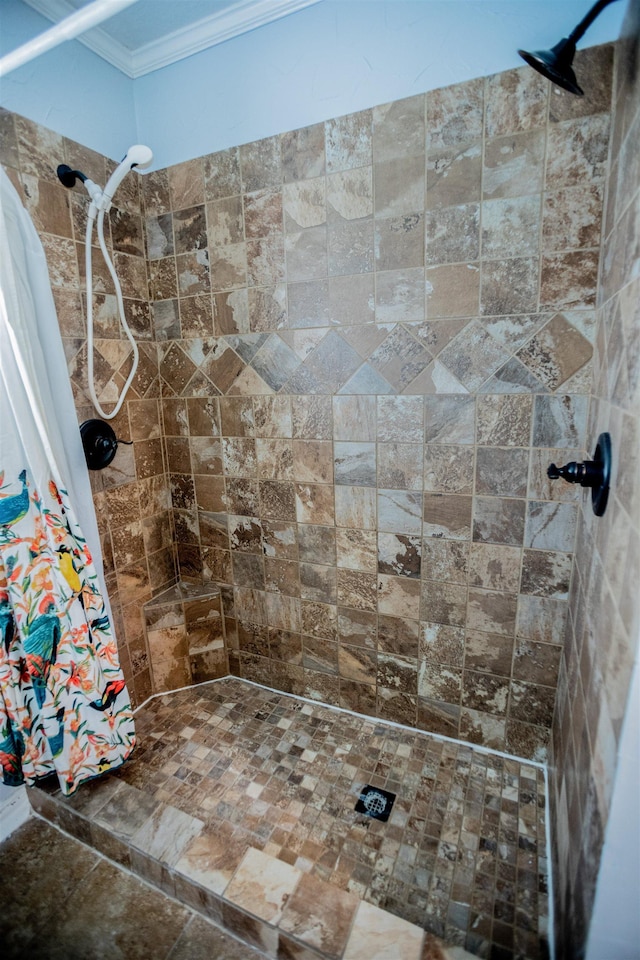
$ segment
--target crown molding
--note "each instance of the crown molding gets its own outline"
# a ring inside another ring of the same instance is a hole
[[[234,5],[218,13],[172,32],[164,37],[131,51],[108,35],[104,29],[96,27],[75,38],[132,79],[140,77],[240,35],[318,3],[323,0],[238,0]],[[22,0],[29,6],[55,23],[76,12],[76,8],[64,0]]]

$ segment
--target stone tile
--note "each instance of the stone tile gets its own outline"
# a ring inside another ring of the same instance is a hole
[[[585,439],[587,405],[586,398],[576,396],[556,397],[536,396],[534,405],[533,445],[537,447],[552,447],[556,448],[583,447]]]
[[[352,528],[339,528],[335,532],[335,548],[338,567],[369,572],[377,570],[377,539],[375,530],[364,530]]]
[[[420,535],[422,531],[422,519],[421,515],[422,503],[421,494],[410,491],[378,489],[377,499],[378,527],[380,531]]]
[[[426,444],[425,448],[424,477],[424,489],[429,492],[441,493],[471,494],[473,490],[475,461],[473,448],[466,446],[454,444]]]
[[[321,175],[325,172],[325,130],[323,124],[317,124],[283,134],[281,138],[282,162],[284,181],[288,182],[311,178]]]
[[[601,228],[603,193],[603,184],[596,183],[567,188],[546,193],[544,199],[542,237],[545,250],[556,250],[595,247],[599,245]]]
[[[375,574],[345,569],[338,569],[337,577],[338,602],[342,605],[362,610],[376,611],[376,581]]]
[[[230,837],[226,831],[221,835],[205,830],[189,844],[174,867],[176,871],[216,894],[222,894],[245,853],[246,845]]]
[[[62,897],[69,897],[91,873],[98,859],[92,851],[78,844],[43,821],[30,819],[9,837],[0,847],[0,857],[4,867],[0,881],[3,901],[8,908],[0,921],[3,943],[3,953],[16,958],[27,955],[27,946],[36,934],[38,927],[44,922],[52,923],[56,918],[55,903],[42,898],[39,914],[34,913],[33,904],[43,883],[54,882]],[[11,864],[19,864],[20,870],[14,872],[6,868]],[[67,865],[64,871],[60,870],[61,861]]]
[[[513,636],[515,632],[515,626],[517,603],[517,596],[512,594],[494,592],[478,588],[469,588],[467,624],[467,629],[509,636]]]
[[[476,631],[469,631],[465,639],[465,669],[493,674],[507,678],[511,676],[514,647],[513,638]],[[497,712],[492,708],[490,712]]]
[[[542,128],[527,132],[488,140],[485,144],[483,179],[483,196],[487,198],[510,197],[518,197],[541,193],[543,184],[546,135]]]
[[[471,536],[472,497],[468,496],[462,496],[449,494],[425,492],[423,508],[424,532],[424,537],[444,537],[451,540],[469,540]]]
[[[552,503],[541,501],[530,501],[527,506],[527,523],[524,543],[526,547],[549,550],[572,552],[574,548],[577,517],[577,508],[574,504],[566,503]]]
[[[373,650],[376,646],[376,618],[374,613],[345,607],[338,607],[338,635],[340,642],[353,646],[363,646]]]
[[[429,152],[426,165],[427,185],[426,205],[428,210],[476,202],[481,199],[482,163],[482,150],[481,143],[472,143],[445,147]]]
[[[183,850],[202,829],[204,825],[202,821],[166,804],[161,804],[133,835],[131,841],[133,845],[144,853],[171,866],[179,860]]]
[[[545,687],[539,684],[522,683],[518,681],[512,682],[510,716],[516,719],[525,721],[549,728],[552,722],[555,702],[555,687]]]
[[[372,163],[372,110],[364,110],[327,121],[325,125],[326,153],[327,172],[355,168]]]
[[[469,563],[469,584],[493,590],[499,590],[509,592],[517,592],[520,578],[521,553],[517,547],[479,543],[471,544]]]
[[[336,484],[341,484],[376,487],[376,451],[375,444],[362,442],[334,442],[334,471]]]
[[[480,204],[465,204],[463,205],[433,210],[426,215],[426,264],[433,265],[447,263],[466,262],[478,260],[480,255],[480,232],[479,228]]]
[[[279,927],[328,955],[337,957],[341,955],[348,939],[352,921],[359,903],[358,898],[335,888],[311,875],[303,874],[296,889],[286,905]]]
[[[332,428],[331,401],[329,397],[315,396],[292,397],[292,412],[293,434],[294,438],[317,439],[332,439]]]
[[[521,197],[487,200],[482,203],[482,257],[486,260],[508,257],[536,257],[539,252],[540,218],[540,201],[537,195]]]
[[[384,441],[421,442],[424,435],[424,401],[418,397],[389,397],[383,396],[377,398],[377,441]]]
[[[430,91],[427,97],[427,149],[429,153],[444,147],[470,143],[482,139],[483,129],[484,83],[482,79],[476,79]]]
[[[521,497],[526,496],[529,460],[529,449],[516,448],[480,447],[477,451],[476,480],[476,492],[481,495],[489,495],[507,497]]]
[[[422,573],[424,578],[455,583],[466,583],[468,575],[469,544],[462,541],[442,540],[428,536],[424,536],[422,554],[423,558]]]
[[[475,443],[475,401],[473,397],[442,396],[425,398],[425,439],[427,443],[471,444]]]
[[[389,576],[380,574],[378,578],[378,613],[392,616],[403,616],[413,619],[418,619],[420,603],[420,585],[418,581],[402,577]]]
[[[423,933],[419,927],[398,918],[394,918],[379,908],[362,900],[358,907],[349,938],[343,956],[344,960],[366,960],[388,956],[395,950],[400,950],[403,960],[419,960],[421,953]]]
[[[497,447],[511,446],[526,447],[530,441],[533,400],[530,396],[507,396],[492,395],[478,398],[477,405],[477,440],[479,444]]]
[[[568,253],[545,254],[542,259],[542,267],[540,285],[540,305],[545,309],[561,310],[588,307],[595,304],[599,256],[597,251],[581,251]]]
[[[485,82],[485,135],[490,138],[531,130],[544,125],[547,115],[548,83],[538,74],[525,66],[488,77]]]
[[[63,904],[55,916],[55,935],[42,931],[31,943],[29,951],[54,958],[64,958],[75,955],[79,940],[89,955],[125,955],[132,958],[142,958],[150,952],[157,956],[164,956],[172,947],[189,917],[189,912],[182,906],[110,863],[100,862],[100,869],[92,871],[83,884],[83,892],[97,898],[105,882],[119,894],[111,897],[101,910],[99,917],[78,916],[71,903]],[[126,930],[126,955],[122,951],[122,930]]]
[[[380,532],[378,536],[378,572],[388,574],[419,578],[421,566],[421,542],[419,537],[411,537],[406,535]]]
[[[572,554],[544,551],[524,550],[523,561],[521,591],[527,594],[561,600],[568,598],[572,563]]]
[[[464,628],[438,623],[431,623],[422,621],[420,627],[419,657],[431,663],[445,663],[455,667],[462,667],[465,654],[465,637]]]
[[[335,521],[334,487],[326,484],[296,483],[294,487],[295,501],[295,517],[299,523],[308,523],[322,525],[332,525]],[[286,516],[279,517],[279,519],[289,519],[289,509]]]
[[[416,267],[405,270],[392,270],[377,273],[376,278],[375,309],[375,317],[378,322],[391,323],[422,320],[425,314],[425,293],[424,270],[420,267]]]
[[[536,257],[516,257],[512,259],[489,261],[483,262],[480,313],[486,315],[521,313],[526,314],[536,310],[538,303],[538,261]]]
[[[497,716],[502,716],[506,714],[508,698],[508,685],[506,679],[488,674],[475,673],[466,669],[463,674],[462,697],[462,706],[474,710],[478,710],[485,714]]]
[[[369,487],[339,486],[335,487],[335,521],[337,526],[351,528],[367,530],[376,529],[377,507],[377,494],[374,486]]]
[[[611,109],[611,93],[613,69],[613,47],[610,43],[577,51],[573,66],[579,79],[592,75],[594,79],[593,84],[585,84],[585,95],[579,98],[557,87],[552,88],[549,109],[549,120],[553,123],[576,117],[608,113]]]
[[[377,483],[379,487],[412,490],[421,490],[423,485],[422,458],[422,445],[403,443],[378,443],[377,447]]]
[[[361,396],[333,397],[333,406],[334,440],[343,441],[374,441],[376,437],[376,398]]]
[[[547,189],[571,186],[604,178],[608,153],[610,119],[606,114],[601,114],[577,119],[567,120],[549,126],[548,134],[546,184]]]
[[[172,951],[172,960],[208,960],[216,956],[223,957],[227,960],[260,960],[261,954],[196,914],[192,918],[184,929]]]
[[[432,267],[426,270],[427,314],[428,318],[457,317],[470,317],[477,316],[479,309],[480,283],[480,270],[478,265],[474,263],[461,264]]]
[[[369,364],[399,391],[403,389],[422,372],[429,362],[431,357],[418,341],[402,326],[397,325],[369,357]]]
[[[424,580],[422,586],[422,591],[420,619],[430,622],[459,626],[464,625],[466,617],[467,595],[467,589],[466,585],[444,583],[438,581]]]
[[[377,219],[375,223],[375,267],[377,271],[402,269],[422,266],[424,261],[424,232],[423,213],[415,212],[395,217]]]
[[[529,640],[516,640],[513,662],[513,675],[515,679],[532,682],[555,688],[557,683],[561,656],[561,647],[550,643],[540,643]]]
[[[546,597],[522,595],[519,599],[517,625],[517,636],[533,641],[552,644],[561,644],[564,639],[568,608],[566,602]]]

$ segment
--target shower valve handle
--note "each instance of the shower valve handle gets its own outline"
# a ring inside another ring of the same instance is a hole
[[[553,480],[561,478],[567,482],[591,489],[591,495],[593,510],[596,516],[602,516],[606,508],[608,497],[612,463],[611,438],[609,433],[603,433],[599,435],[593,460],[588,460],[581,462],[572,461],[560,467],[553,463],[547,468],[547,476]]]
[[[572,461],[563,466],[559,467],[552,463],[548,468],[547,475],[550,479],[557,479],[561,478],[570,483],[579,484],[584,487],[592,487],[599,486],[602,480],[602,464],[595,461],[588,461],[580,462]]]

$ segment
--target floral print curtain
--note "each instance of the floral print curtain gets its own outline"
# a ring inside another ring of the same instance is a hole
[[[51,337],[52,324],[60,342],[44,255],[38,236],[6,174],[0,169],[0,762],[5,784],[31,783],[55,771],[64,794],[72,794],[79,784],[123,763],[135,745],[133,718],[98,573],[77,519],[72,488],[79,488],[78,458],[71,458],[58,421],[63,397],[63,415],[73,418],[73,441],[81,444],[61,345],[42,344]]]

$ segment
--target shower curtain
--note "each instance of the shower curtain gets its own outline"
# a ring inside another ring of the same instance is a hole
[[[34,227],[6,173],[0,167],[0,760],[4,784],[31,783],[55,771],[64,794],[72,794],[80,783],[124,762],[135,745],[131,705],[122,674],[101,582],[90,547],[79,526],[76,510],[80,504],[90,541],[98,546],[97,533],[72,397],[43,249]]]

